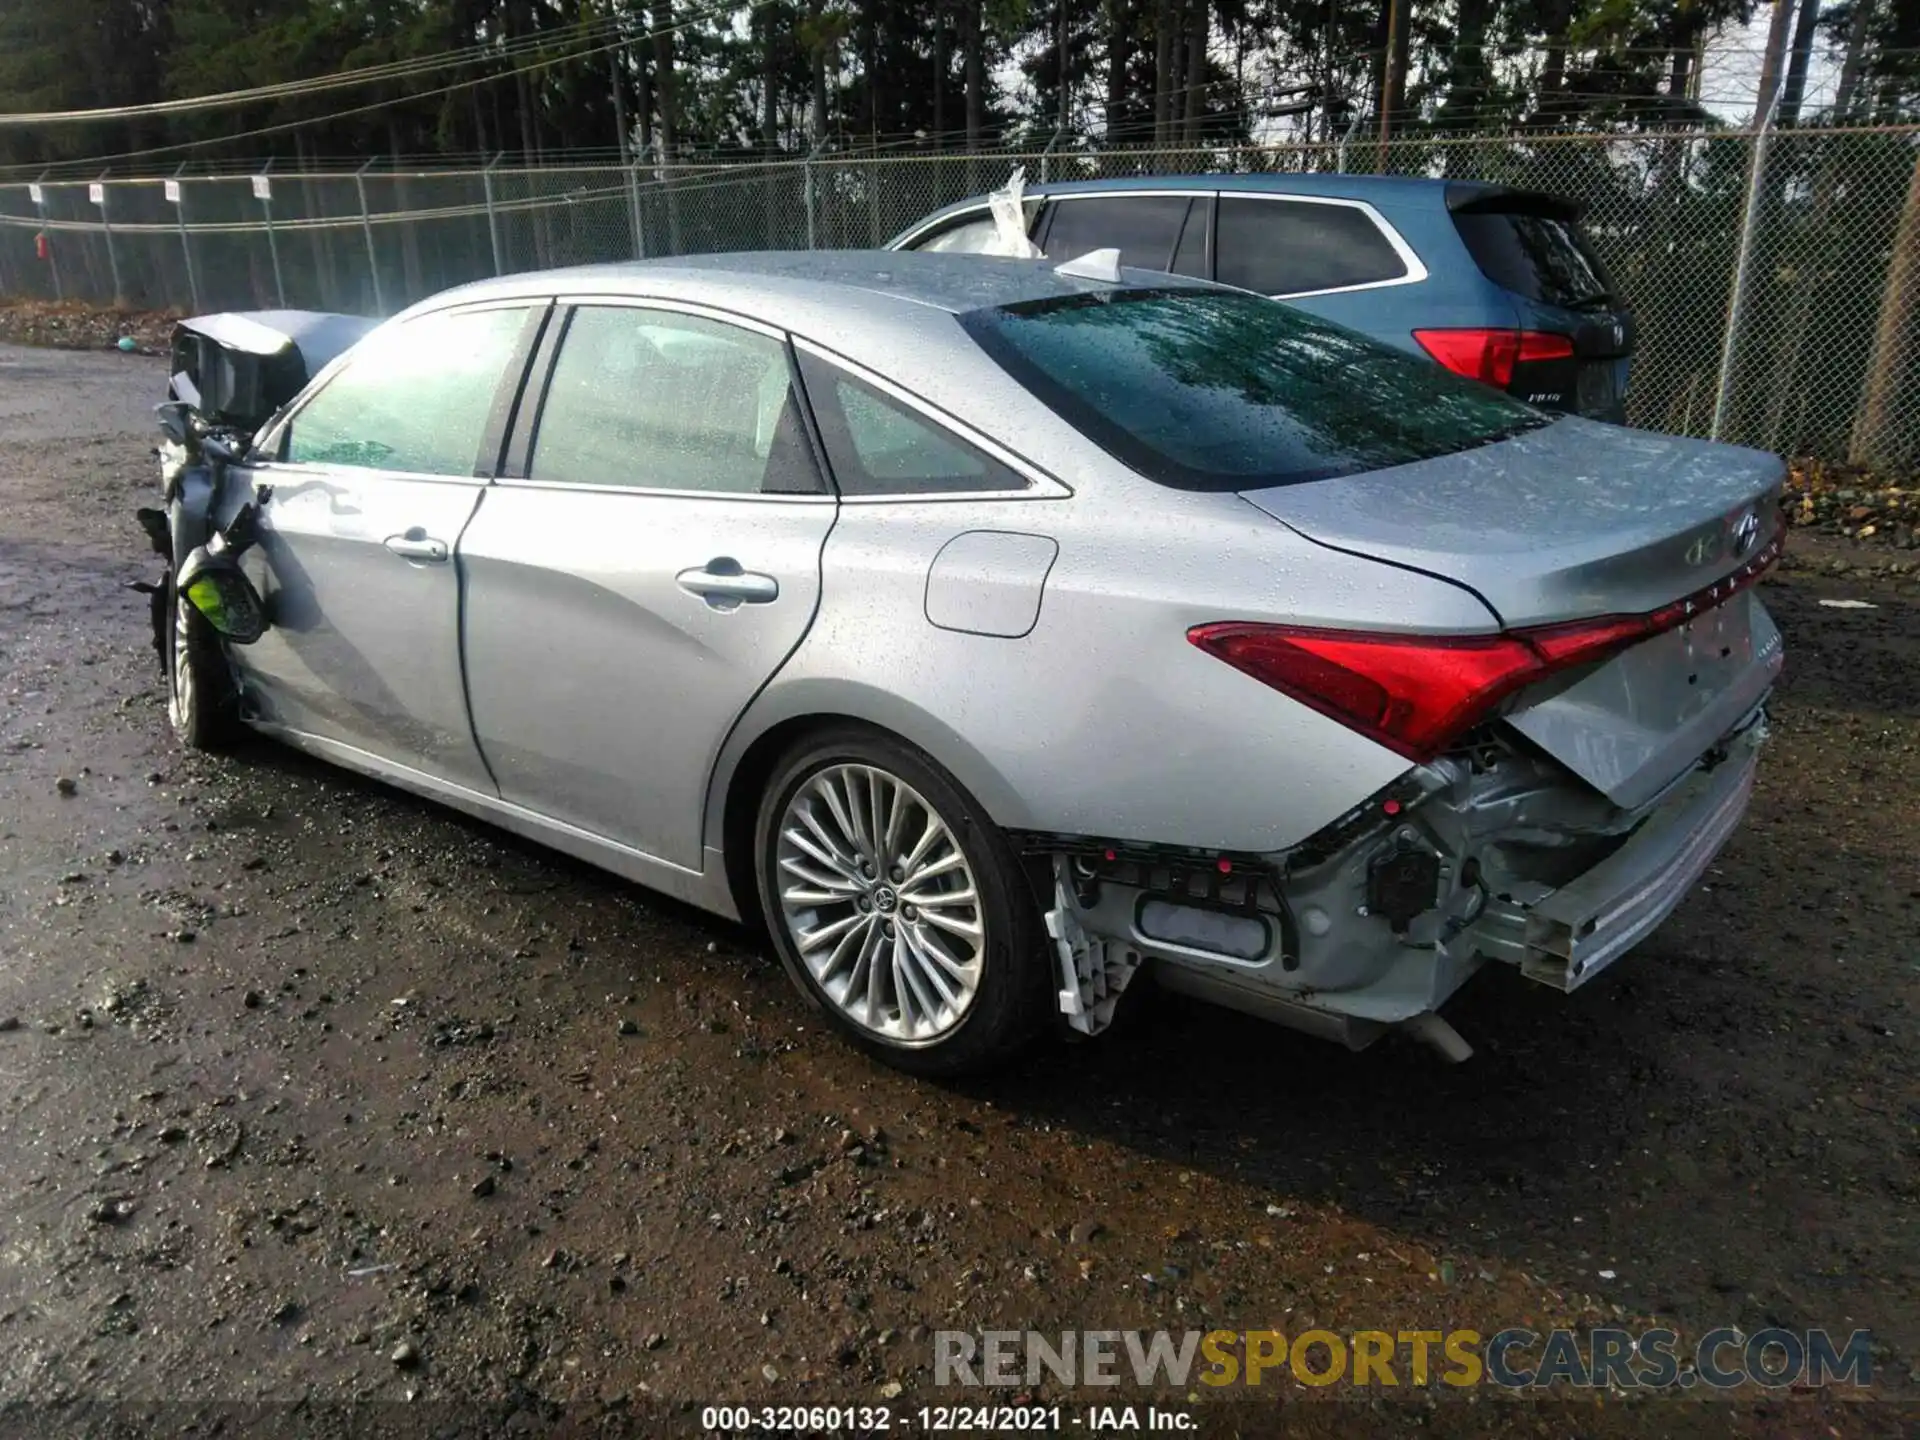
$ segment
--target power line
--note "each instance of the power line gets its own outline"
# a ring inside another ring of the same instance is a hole
[[[658,27],[636,35],[625,35],[611,42],[557,55],[544,55],[524,65],[408,94],[400,99],[383,100],[310,117],[263,126],[232,134],[179,142],[87,158],[82,164],[93,166],[170,154],[309,128],[376,111],[388,110],[396,104],[428,99],[627,48],[639,40],[679,33],[718,16],[760,8],[776,0],[742,0],[738,3],[718,6],[685,17],[669,27]],[[16,172],[46,168],[31,164],[17,164],[4,168]]]
[[[207,95],[131,105],[66,111],[32,112],[0,112],[0,128],[117,121],[194,114],[316,94],[406,78],[470,64],[514,58],[558,44],[576,46],[619,27],[625,16],[608,16],[571,28],[564,37],[551,34],[521,37],[301,79]],[[629,38],[643,40],[657,32],[650,30]]]

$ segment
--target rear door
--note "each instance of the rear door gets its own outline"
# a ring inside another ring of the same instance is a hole
[[[694,309],[608,301],[581,302],[566,316],[543,395],[524,404],[502,473],[459,545],[466,586],[467,680],[475,733],[505,800],[689,870],[701,869],[703,807],[714,758],[737,717],[805,635],[819,599],[821,550],[836,515],[801,423],[787,343],[778,332]]]
[[[1448,203],[1456,230],[1480,271],[1514,298],[1522,332],[1566,336],[1572,353],[1517,364],[1509,390],[1524,399],[1604,420],[1624,422],[1626,385],[1636,336],[1632,314],[1582,227],[1577,205],[1556,197],[1526,192],[1450,188]]]
[[[484,793],[492,789],[471,734],[461,680],[459,583],[452,557],[493,467],[503,406],[516,386],[543,308],[522,303],[425,315],[372,337],[263,444],[276,458],[250,470],[262,520],[262,541],[244,560],[266,602],[271,627],[256,644],[233,650],[249,702],[263,721]]]

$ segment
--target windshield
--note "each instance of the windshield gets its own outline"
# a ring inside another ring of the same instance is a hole
[[[1161,483],[1185,489],[1238,490],[1328,478],[1400,465],[1491,443],[1549,422],[1549,417],[1503,393],[1262,296],[1199,290],[1143,290],[1078,296],[970,312],[960,322],[989,355],[1055,412],[1126,465]]]

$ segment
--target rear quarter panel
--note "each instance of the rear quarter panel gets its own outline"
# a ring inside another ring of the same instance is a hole
[[[709,799],[708,845],[717,849],[730,776],[754,741],[774,726],[806,715],[855,717],[899,734],[943,763],[1003,826],[1250,852],[1289,847],[1338,817],[1408,769],[1406,760],[1204,654],[1185,640],[1187,628],[1210,620],[1243,619],[1453,631],[1490,630],[1494,618],[1465,589],[1313,545],[1232,495],[1193,495],[1149,488],[1142,504],[1085,498],[845,504],[824,552],[821,608],[804,643],[750,708],[723,751]],[[1018,638],[970,634],[934,627],[924,611],[928,569],[943,545],[971,529],[1045,535],[1059,545],[1032,631]]]
[[[1419,328],[1515,327],[1520,321],[1512,296],[1484,276],[1461,241],[1438,190],[1409,197],[1370,194],[1356,188],[1354,197],[1368,200],[1401,235],[1426,266],[1429,276],[1424,281],[1289,300],[1298,308],[1424,358],[1426,354],[1412,333]]]

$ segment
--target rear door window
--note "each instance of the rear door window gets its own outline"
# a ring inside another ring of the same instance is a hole
[[[1117,248],[1121,253],[1120,264],[1163,271],[1168,269],[1192,199],[1185,195],[1116,195],[1054,201],[1045,239],[1046,256],[1057,261],[1068,261],[1098,249]]]
[[[1222,193],[1219,198],[1216,226],[1216,277],[1220,282],[1271,296],[1298,295],[1398,280],[1409,274],[1407,264],[1366,210],[1350,205]]]
[[[1570,309],[1603,308],[1612,302],[1612,286],[1607,272],[1575,219],[1545,214],[1487,210],[1455,212],[1455,226],[1482,273],[1497,284],[1526,299]]]
[[[792,390],[790,364],[784,343],[768,335],[698,316],[634,307],[588,305],[576,309],[569,320],[539,414],[529,475],[534,481],[602,487],[737,494],[814,493],[819,490]]]
[[[1213,279],[1209,232],[1212,224],[1213,196],[1204,195],[1194,197],[1178,242],[1170,269],[1175,273],[1206,279]]]

